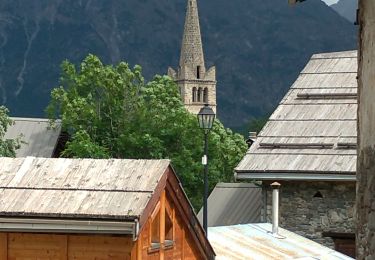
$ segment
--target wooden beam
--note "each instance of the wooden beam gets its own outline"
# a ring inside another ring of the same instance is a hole
[[[165,233],[165,211],[166,195],[165,190],[164,190],[161,195],[160,202],[160,223],[159,221],[160,227],[160,233],[159,231],[160,239],[160,245],[161,243],[160,250],[160,260],[164,260],[164,251]]]
[[[137,243],[137,251],[136,256],[137,254],[137,260],[141,260],[142,258],[142,239],[143,238],[139,237]]]
[[[181,253],[182,259],[185,259],[185,249],[186,251],[185,246],[185,239],[186,241],[185,232],[185,228],[186,227],[182,226],[182,249],[181,247],[182,252]]]

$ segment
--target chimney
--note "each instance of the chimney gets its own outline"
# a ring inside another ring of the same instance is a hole
[[[248,147],[249,149],[251,145],[256,141],[257,137],[257,132],[249,132],[249,136],[247,140],[246,141],[247,145],[248,143]]]
[[[278,237],[279,237],[278,231],[279,225],[279,189],[281,185],[280,183],[276,182],[275,182],[271,184],[272,190],[273,188],[272,199],[272,235]]]

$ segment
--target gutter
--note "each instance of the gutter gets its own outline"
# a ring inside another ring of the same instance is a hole
[[[356,182],[356,174],[321,174],[299,173],[271,173],[267,172],[261,173],[239,172],[235,172],[234,176],[236,180],[261,180],[265,181],[267,180],[272,181],[276,180],[283,181],[339,181]]]
[[[0,218],[0,231],[5,232],[27,232],[50,233],[64,233],[97,234],[116,234],[133,235],[133,239],[138,238],[139,225],[137,220],[130,222],[101,221],[75,220],[54,219],[8,218]]]

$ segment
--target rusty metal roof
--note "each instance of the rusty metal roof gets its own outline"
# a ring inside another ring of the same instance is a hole
[[[122,219],[135,218],[141,216],[144,209],[162,176],[170,164],[170,160],[129,160],[111,159],[107,160],[87,159],[71,159],[57,158],[59,159],[27,157],[28,158],[0,158],[0,216],[45,217],[103,218]]]
[[[251,183],[218,183],[208,198],[208,226],[222,226],[249,223],[256,223],[261,221],[261,209],[262,205],[261,188]],[[202,224],[203,209],[201,209],[198,214],[198,219]]]
[[[283,173],[306,174],[316,173],[323,174],[331,174],[354,175],[356,171],[356,144],[357,132],[356,128],[357,114],[357,51],[352,51],[317,54],[313,56],[272,115],[243,159],[235,169],[238,179],[251,177],[252,173],[257,174],[259,180],[259,174]]]
[[[351,258],[338,252],[310,240],[287,230],[279,228],[280,239],[271,234],[272,225],[268,223],[252,224],[228,226],[216,227],[210,227],[208,230],[208,238],[216,253],[216,260],[245,259],[249,260],[254,259],[270,260],[281,259],[301,259],[350,260]]]
[[[19,157],[33,156],[40,157],[52,157],[61,129],[61,125],[60,121],[56,121],[56,128],[52,129],[50,127],[48,119],[32,118],[21,118],[13,117],[11,118],[14,122],[14,125],[10,126],[7,131],[5,135],[5,139],[13,139],[21,135],[24,142],[21,146],[16,152],[16,156]]]

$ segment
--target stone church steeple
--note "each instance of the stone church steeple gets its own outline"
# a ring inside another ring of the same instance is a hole
[[[168,75],[176,81],[179,87],[181,97],[188,111],[194,114],[198,113],[203,104],[208,103],[216,113],[216,70],[214,66],[207,70],[206,70],[201,36],[198,12],[197,0],[188,0],[183,37],[182,42],[179,66],[176,72],[173,68],[168,68]]]

